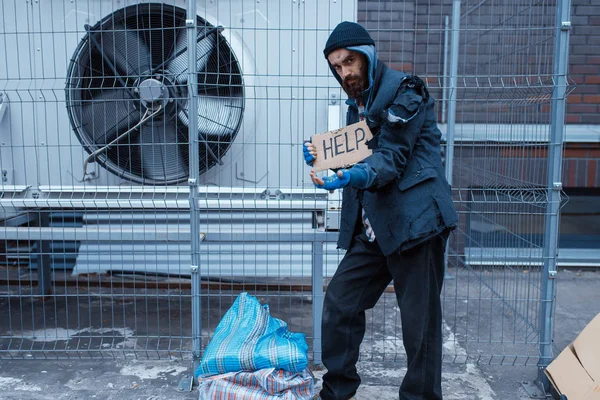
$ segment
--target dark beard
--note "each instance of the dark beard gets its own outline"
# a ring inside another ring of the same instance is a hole
[[[365,80],[361,77],[356,75],[352,75],[343,80],[342,85],[343,90],[345,91],[350,98],[357,99],[361,98],[363,92],[367,89],[367,85]]]

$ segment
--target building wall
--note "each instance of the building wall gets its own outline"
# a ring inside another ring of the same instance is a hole
[[[477,5],[463,4],[462,10],[459,67],[459,75],[468,77],[459,81],[457,118],[459,122],[500,123],[548,123],[552,85],[552,66],[554,50],[553,33],[555,1],[539,1],[527,4],[499,6],[496,2],[489,1]],[[380,58],[393,68],[416,74],[426,79],[433,95],[439,99],[443,99],[443,67],[446,56],[444,45],[445,17],[452,19],[452,0],[358,0],[358,21],[370,31],[376,41]],[[571,35],[569,73],[574,89],[568,99],[566,122],[573,124],[600,124],[600,3],[596,0],[572,0]],[[495,79],[487,80],[483,77],[516,77],[515,81]]]
[[[571,18],[572,28],[570,39],[570,50],[569,77],[577,86],[568,98],[566,122],[576,124],[600,124],[600,2],[596,0],[572,0]]]

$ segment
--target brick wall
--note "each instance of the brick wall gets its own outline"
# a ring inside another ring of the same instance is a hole
[[[572,27],[570,39],[570,48],[569,77],[577,86],[568,99],[566,122],[577,124],[600,124],[600,2],[596,0],[572,0]]]
[[[462,13],[472,12],[461,19],[461,37],[459,51],[459,82],[457,118],[459,122],[500,123],[545,123],[549,121],[552,67],[554,48],[553,31],[555,2],[539,1],[532,4],[506,4],[504,8],[496,2],[487,2],[472,10],[467,5],[463,5]],[[431,93],[438,99],[442,98],[444,54],[444,17],[452,14],[452,0],[358,0],[358,19],[371,33],[376,41],[380,58],[393,68],[417,74],[427,80]],[[569,74],[577,87],[568,99],[566,122],[582,124],[600,124],[600,4],[595,0],[573,0]],[[500,75],[504,79],[494,79]]]
[[[415,0],[404,1],[384,0],[358,0],[358,22],[368,29],[376,42],[380,59],[387,63],[392,68],[409,72],[413,72],[415,33]]]

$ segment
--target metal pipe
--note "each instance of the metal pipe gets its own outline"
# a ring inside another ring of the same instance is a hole
[[[553,65],[553,75],[554,83],[551,108],[550,138],[548,156],[548,179],[547,183],[548,199],[545,221],[545,230],[543,254],[544,268],[542,275],[542,284],[540,322],[540,335],[539,348],[540,358],[538,364],[538,385],[545,389],[549,387],[549,382],[543,371],[553,359],[552,352],[554,316],[553,315],[556,286],[555,287],[557,270],[556,266],[558,247],[560,205],[562,186],[561,178],[562,174],[562,154],[564,138],[566,97],[570,20],[570,0],[558,0],[556,11],[555,28],[555,51]]]
[[[93,194],[102,193],[116,193],[137,194],[137,193],[150,194],[180,193],[185,194],[189,194],[189,189],[184,186],[91,186],[78,185],[76,186],[52,186],[41,185],[35,189],[41,192],[53,192],[57,194],[63,194],[63,197],[70,196],[74,193],[89,193]],[[222,195],[229,196],[233,195],[264,194],[278,194],[276,193],[264,193],[266,189],[259,187],[237,187],[215,186],[205,186],[197,185],[199,195],[210,196],[218,196]],[[310,198],[327,199],[327,194],[321,190],[302,188],[286,188],[284,193],[280,193],[289,197],[289,195],[301,195],[310,196]],[[0,190],[5,198],[8,192],[15,193],[22,193],[31,187],[24,185],[1,185]]]
[[[447,121],[448,83],[448,59],[449,37],[448,33],[449,29],[449,17],[445,15],[444,20],[444,49],[443,72],[442,105],[442,114],[441,119],[442,123],[446,123]]]
[[[0,188],[0,209],[16,209],[20,212],[26,212],[30,209],[47,208],[57,211],[64,209],[102,210],[115,208],[122,209],[176,209],[184,211],[189,209],[189,188],[184,187],[118,186],[43,186],[32,188],[22,185],[5,185]],[[327,209],[329,200],[326,192],[314,189],[290,188],[282,192],[272,192],[258,187],[221,187],[196,185],[197,199],[196,204],[200,209],[220,210],[224,209],[233,210],[263,209],[276,210],[299,210],[322,211]]]
[[[191,240],[190,232],[182,229],[153,229],[148,226],[136,228],[116,226],[108,228],[104,227],[84,227],[80,228],[68,227],[49,227],[3,227],[0,231],[0,240],[44,241],[51,241],[55,242],[72,241],[92,242],[96,241],[127,242],[131,241],[140,242],[148,241],[149,242],[178,242]],[[204,234],[198,233],[199,240],[203,240]]]
[[[459,48],[460,28],[460,22],[461,0],[453,0],[452,23],[451,47],[450,64],[450,91],[448,109],[448,121],[445,159],[446,179],[451,186],[452,184],[453,164],[456,117],[457,84]]]
[[[187,210],[190,205],[189,199],[181,198],[172,199],[152,198],[113,199],[100,197],[96,199],[92,198],[84,199],[73,199],[63,198],[59,199],[51,198],[24,198],[4,199],[0,200],[0,209],[16,209],[20,212],[25,212],[29,209],[47,208],[53,211],[66,210],[77,210],[92,211],[113,209],[126,210],[155,210],[159,209],[182,210]],[[223,198],[219,199],[207,199],[201,198],[196,200],[197,208],[208,210],[290,210],[298,211],[305,210],[324,211],[327,207],[327,200],[309,201],[300,199],[275,201],[270,200],[234,199]]]

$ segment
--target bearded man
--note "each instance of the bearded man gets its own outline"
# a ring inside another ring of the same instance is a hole
[[[361,382],[356,367],[365,330],[365,310],[373,308],[388,285],[393,282],[401,317],[403,341],[407,357],[407,371],[399,389],[399,399],[404,400],[441,400],[442,320],[440,295],[444,278],[444,254],[449,231],[456,227],[457,215],[451,199],[451,189],[445,177],[440,148],[441,134],[437,126],[433,100],[421,78],[390,69],[377,57],[374,40],[361,25],[343,21],[332,32],[323,51],[333,74],[348,95],[347,126],[365,119],[374,136],[368,145],[374,152],[363,161],[323,179],[311,171],[310,176],[316,186],[328,190],[343,189],[343,196],[338,247],[347,251],[328,287],[324,301],[322,325],[322,356],[326,371],[320,396],[323,400],[345,400],[353,398]],[[303,145],[305,162],[311,166],[316,156],[315,147],[308,141]]]

